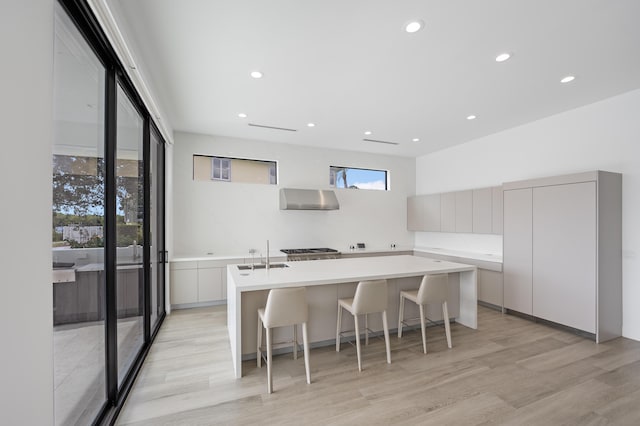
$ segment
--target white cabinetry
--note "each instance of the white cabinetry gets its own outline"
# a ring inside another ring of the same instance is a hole
[[[456,232],[456,200],[455,193],[442,193],[441,196],[441,232]]]
[[[172,306],[176,308],[210,304],[223,303],[226,299],[226,266],[229,264],[244,263],[245,259],[241,258],[235,259],[213,260],[183,261],[174,261],[170,263],[171,282],[170,291],[170,301]]]
[[[492,188],[473,189],[472,196],[472,200],[473,204],[472,208],[473,218],[473,233],[479,233],[488,234],[492,233]]]
[[[467,191],[461,191],[455,192],[455,232],[462,233],[473,233],[473,192],[469,190]]]
[[[206,302],[223,300],[222,273],[223,268],[216,267],[218,268],[212,268],[198,269],[198,302]]]
[[[502,234],[502,187],[491,187],[478,189],[437,194],[419,195],[407,198],[407,230],[412,231],[492,234]]]
[[[604,341],[621,335],[622,284],[621,269],[621,175],[601,171],[504,184],[504,291],[506,308],[594,334],[597,341]]]
[[[505,307],[527,314],[532,315],[532,188],[527,188],[504,191],[503,269],[504,279],[504,301]]]
[[[426,195],[420,195],[407,198],[407,229],[411,231],[431,231],[439,232],[441,224],[441,211],[440,194],[430,194]]]
[[[170,264],[170,280],[171,284],[170,289],[170,296],[171,304],[184,304],[197,302],[198,292],[197,262],[179,262]]]

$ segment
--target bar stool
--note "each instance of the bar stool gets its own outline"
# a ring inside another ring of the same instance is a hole
[[[338,300],[338,310],[336,334],[336,351],[340,352],[340,346],[342,315],[342,309],[344,308],[354,316],[357,355],[359,371],[362,371],[361,358],[361,351],[358,315],[365,315],[365,344],[368,344],[368,336],[369,332],[367,315],[370,313],[381,312],[382,316],[387,358],[387,363],[391,363],[389,336],[386,312],[388,299],[387,292],[387,280],[375,280],[373,281],[362,281],[358,283],[355,294],[353,298]]]
[[[296,288],[271,289],[268,295],[265,308],[258,309],[257,348],[257,366],[261,369],[262,351],[262,328],[266,330],[267,373],[268,379],[268,393],[273,393],[272,370],[272,329],[276,327],[293,326],[293,349],[294,359],[297,359],[298,342],[297,337],[297,324],[302,324],[304,356],[307,383],[311,384],[309,361],[309,350],[307,330],[308,308],[306,297],[306,287]]]
[[[434,303],[440,303],[442,307],[446,335],[448,348],[452,348],[451,336],[449,318],[447,305],[448,283],[448,274],[436,274],[432,275],[424,275],[419,290],[405,291],[400,291],[400,298],[398,327],[398,337],[402,338],[402,330],[403,322],[406,326],[404,319],[404,306],[405,298],[415,303],[419,306],[421,325],[423,348],[424,354],[427,354],[426,341],[425,318],[424,305]]]

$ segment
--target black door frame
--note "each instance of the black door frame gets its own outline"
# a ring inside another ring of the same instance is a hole
[[[165,308],[158,312],[158,319],[154,325],[150,323],[151,303],[150,242],[151,229],[150,210],[150,189],[152,184],[159,185],[162,191],[162,205],[158,205],[158,215],[164,229],[165,152],[164,147],[166,142],[153,121],[152,117],[127,74],[116,53],[87,3],[82,0],[57,0],[60,4],[106,69],[105,84],[105,228],[104,236],[105,252],[105,366],[106,400],[93,424],[114,424],[139,372],[165,316]],[[118,386],[117,310],[116,265],[116,213],[117,89],[119,85],[123,90],[142,117],[144,122],[143,137],[144,194],[143,253],[143,307],[144,341],[120,387]],[[162,168],[162,176],[154,176],[157,182],[151,182],[150,157],[150,135],[153,130],[160,141]],[[163,231],[159,247],[163,254],[158,263],[164,269],[167,258]],[[164,285],[165,276],[164,272],[157,278],[162,280],[162,294],[157,296],[164,302],[165,298]]]

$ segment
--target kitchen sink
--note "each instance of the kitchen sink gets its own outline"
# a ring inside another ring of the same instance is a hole
[[[265,269],[267,265],[263,264],[257,264],[253,265],[237,265],[238,269],[241,270],[264,269]],[[270,268],[284,268],[288,267],[288,265],[284,263],[271,263],[273,264],[269,264]]]

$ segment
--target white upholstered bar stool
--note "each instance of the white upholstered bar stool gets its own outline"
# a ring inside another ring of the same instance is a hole
[[[265,308],[258,309],[257,350],[257,367],[261,368],[262,352],[262,328],[266,329],[266,340],[268,388],[268,393],[272,393],[273,389],[272,374],[272,329],[276,327],[293,326],[293,349],[294,359],[297,359],[297,350],[298,346],[297,335],[297,325],[302,324],[304,356],[307,383],[311,384],[309,361],[309,350],[307,329],[308,311],[308,305],[306,299],[306,288],[296,288],[271,289],[268,295]]]
[[[388,299],[387,290],[387,280],[375,280],[373,281],[362,281],[358,283],[355,294],[353,298],[338,300],[338,309],[336,335],[336,351],[340,352],[340,346],[342,315],[342,309],[344,308],[354,316],[358,369],[362,372],[360,335],[358,315],[365,315],[365,334],[366,344],[368,344],[368,335],[369,331],[367,317],[368,313],[375,313],[379,312],[382,314],[383,326],[387,358],[387,363],[391,363],[390,347],[387,318],[386,313]]]
[[[438,303],[442,305],[443,318],[448,346],[448,348],[452,348],[451,336],[449,318],[447,305],[448,285],[448,274],[436,274],[432,275],[425,275],[418,290],[404,291],[400,291],[400,299],[398,329],[398,337],[402,338],[402,327],[405,322],[404,317],[404,310],[405,298],[415,303],[419,306],[421,325],[423,348],[424,353],[427,354],[426,341],[425,318],[424,305]]]

